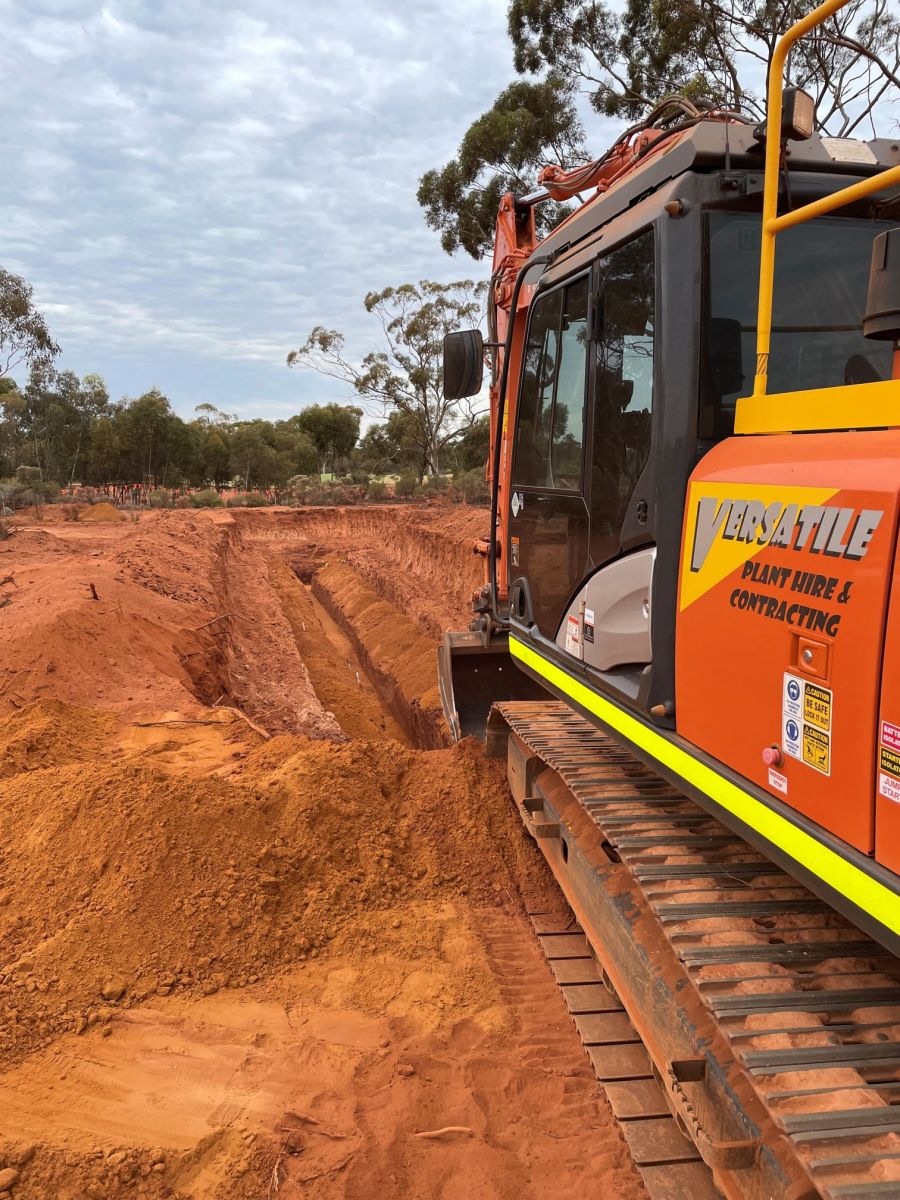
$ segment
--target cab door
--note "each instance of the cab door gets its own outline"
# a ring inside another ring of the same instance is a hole
[[[532,305],[521,377],[510,496],[510,542],[508,560],[512,620],[528,627],[533,624],[543,637],[553,642],[571,596],[586,574],[589,561],[589,516],[584,487],[584,460],[586,392],[589,334],[589,274],[585,274],[538,297]]]

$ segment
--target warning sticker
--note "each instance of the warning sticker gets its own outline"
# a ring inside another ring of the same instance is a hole
[[[780,772],[770,767],[768,770],[768,779],[770,786],[785,795],[788,795],[788,781],[786,776]]]
[[[881,740],[882,744],[890,748],[900,750],[900,727],[889,722],[883,721],[881,725]]]
[[[799,722],[790,716],[783,720],[783,733],[782,742],[784,753],[798,759],[802,759],[801,742],[801,728]]]
[[[565,651],[581,659],[582,653],[580,630],[580,622],[577,616],[571,615],[567,617],[566,629],[565,646]]]
[[[879,766],[881,771],[894,776],[900,780],[900,752],[894,751],[884,746],[880,747]]]
[[[803,726],[803,761],[815,769],[826,775],[830,775],[830,736],[825,732],[808,724]]]
[[[785,673],[783,680],[782,709],[782,749],[785,754],[801,761],[826,775],[830,774],[831,734],[833,714],[832,691],[794,674]]]
[[[900,802],[900,782],[890,776],[883,774],[879,774],[879,793],[889,799],[895,802]]]
[[[785,718],[789,717],[799,719],[801,714],[805,681],[790,674],[785,674],[784,678],[783,701],[783,713]]]
[[[520,539],[517,537],[511,537],[511,565],[517,568],[520,564],[519,557],[519,551]]]
[[[804,721],[828,732],[831,728],[832,694],[830,690],[821,687],[806,680],[804,694],[804,710],[803,715]]]
[[[594,643],[594,611],[589,608],[585,608],[584,617],[584,638],[585,642]]]

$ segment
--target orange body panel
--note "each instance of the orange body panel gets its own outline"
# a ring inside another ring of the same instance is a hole
[[[885,668],[882,683],[882,693],[876,741],[875,788],[876,828],[876,859],[884,865],[900,875],[900,669],[900,553],[895,559],[885,642]]]
[[[859,850],[870,854],[876,845],[876,742],[883,660],[886,680],[900,653],[900,634],[885,647],[884,637],[890,580],[894,565],[900,483],[900,430],[733,438],[714,448],[700,463],[690,481],[684,528],[676,641],[676,721],[679,734]],[[900,705],[892,704],[900,727]]]

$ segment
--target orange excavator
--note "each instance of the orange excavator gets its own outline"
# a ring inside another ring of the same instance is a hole
[[[486,735],[490,753],[506,753],[512,793],[572,906],[589,957],[621,1002],[648,1052],[652,1077],[721,1195],[900,1196],[900,922],[900,140],[822,137],[810,95],[782,83],[792,45],[844,5],[828,0],[782,36],[771,63],[765,123],[670,96],[599,159],[572,170],[546,167],[532,196],[505,195],[498,212],[486,347],[477,330],[450,335],[445,344],[445,392],[453,398],[479,393],[486,348],[490,364],[492,506],[484,586],[475,596],[472,628],[446,636],[439,658],[444,711],[455,736]],[[760,1064],[768,1051],[710,1050],[721,1042],[722,1012],[737,1013],[735,980],[751,978],[760,1013],[779,1014],[783,1074]],[[688,880],[703,903],[668,903],[685,914],[680,943],[655,908],[666,888],[678,899]],[[535,235],[535,208],[543,199],[580,201],[543,241]],[[714,1014],[703,986],[716,963],[733,982]],[[778,1104],[747,1075],[790,1081]],[[881,1022],[854,1017],[863,1002],[893,1006]],[[796,1030],[838,1027],[848,1034],[791,1042]],[[821,969],[836,962],[842,983],[828,999]],[[856,1155],[815,1156],[831,1137]],[[871,1151],[872,1126],[886,1139]],[[617,820],[602,816],[613,796]]]

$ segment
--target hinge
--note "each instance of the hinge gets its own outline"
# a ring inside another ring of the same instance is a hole
[[[588,341],[598,341],[603,331],[604,317],[604,298],[603,293],[598,291],[592,294],[589,299],[588,310]]]

